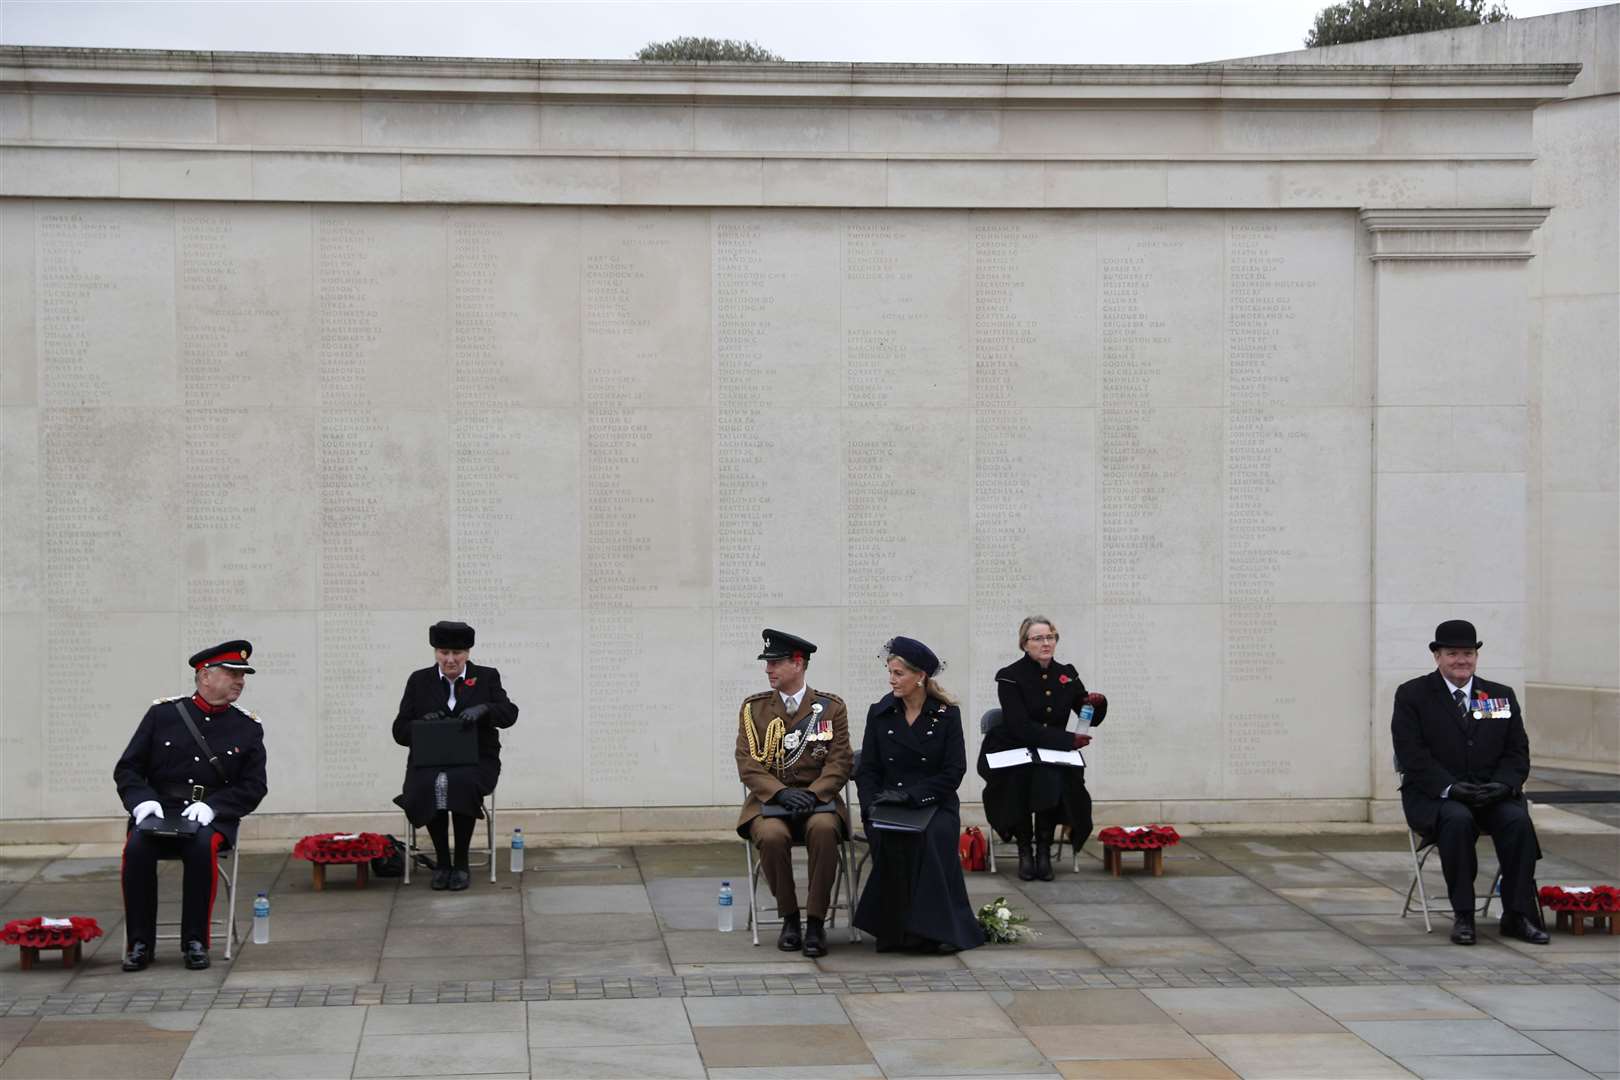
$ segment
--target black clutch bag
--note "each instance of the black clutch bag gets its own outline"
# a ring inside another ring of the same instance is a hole
[[[418,720],[412,723],[411,763],[415,766],[442,767],[472,765],[478,762],[478,734],[475,725],[463,730],[460,718],[450,717],[442,720]]]
[[[198,832],[199,826],[195,820],[183,817],[177,813],[173,816],[153,814],[143,819],[136,827],[136,830],[157,838],[174,839],[192,836]]]
[[[769,818],[784,818],[789,819],[806,817],[814,813],[836,813],[838,809],[837,804],[833,802],[823,802],[817,804],[812,810],[799,813],[790,810],[776,803],[765,803],[762,808],[762,816]]]
[[[920,833],[924,831],[934,816],[937,807],[918,807],[894,804],[880,804],[872,805],[869,816],[870,827],[875,830],[911,833]]]

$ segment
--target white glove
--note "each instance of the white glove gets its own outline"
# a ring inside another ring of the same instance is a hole
[[[197,801],[189,804],[182,810],[182,816],[195,821],[201,826],[208,826],[215,817],[215,811],[205,802]]]
[[[131,812],[137,826],[147,817],[162,814],[162,807],[159,802],[152,800],[147,800],[136,805]]]

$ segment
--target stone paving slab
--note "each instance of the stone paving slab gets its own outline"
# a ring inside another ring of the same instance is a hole
[[[1090,853],[1050,884],[976,873],[967,882],[976,902],[1003,895],[1044,933],[1036,942],[930,957],[875,953],[870,940],[852,946],[842,924],[830,933],[831,955],[818,961],[774,949],[774,932],[717,934],[711,894],[721,875],[741,880],[739,844],[538,851],[528,872],[452,895],[390,881],[313,893],[305,864],[255,853],[253,874],[274,886],[272,944],[243,946],[235,961],[188,973],[162,947],[155,967],[134,976],[118,971],[120,912],[101,907],[109,933],[80,970],[17,972],[15,954],[0,958],[0,1076],[408,1076],[439,1075],[815,1077],[1002,1075],[1109,1077],[1354,1076],[1569,1076],[1620,1073],[1620,941],[1557,935],[1546,949],[1496,938],[1492,919],[1479,946],[1461,950],[1397,911],[1410,861],[1402,834],[1189,837],[1163,877],[1106,877]],[[0,870],[19,878],[6,904],[104,899],[108,856],[10,860],[0,851]],[[1553,835],[1543,844],[1590,881],[1607,879],[1578,856],[1603,850]]]

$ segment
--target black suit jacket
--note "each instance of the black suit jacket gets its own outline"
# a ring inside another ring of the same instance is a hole
[[[1397,767],[1402,773],[1401,789],[1408,820],[1419,832],[1431,832],[1443,791],[1455,782],[1503,782],[1518,796],[1530,770],[1529,746],[1520,708],[1512,687],[1475,676],[1470,693],[1509,701],[1510,716],[1504,719],[1460,714],[1447,683],[1437,670],[1402,684],[1395,693],[1391,728]]]

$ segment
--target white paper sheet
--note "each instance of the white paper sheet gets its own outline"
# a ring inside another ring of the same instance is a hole
[[[986,754],[986,760],[989,768],[995,769],[1012,767],[1031,763],[1033,759],[1030,750],[1026,748],[1017,748],[1008,750]]]
[[[1084,767],[1086,763],[1081,753],[1078,749],[1063,751],[1040,749],[1036,751],[1042,764],[1056,764],[1079,767]]]

